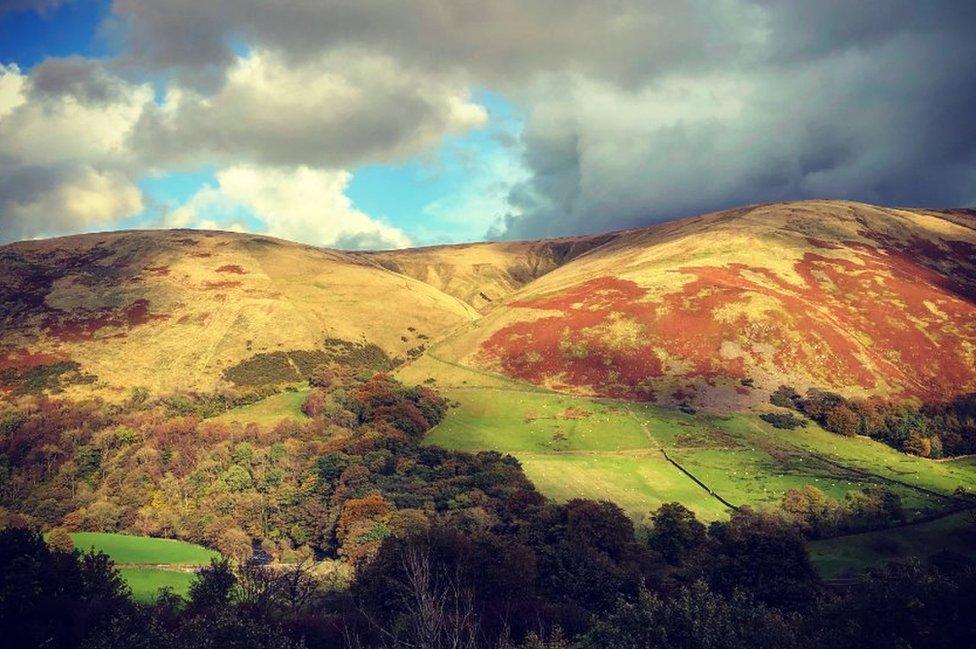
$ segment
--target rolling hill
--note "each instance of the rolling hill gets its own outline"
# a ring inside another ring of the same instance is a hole
[[[749,207],[691,218],[620,234],[517,290],[506,301],[444,343],[437,352],[449,360],[561,391],[663,403],[688,403],[724,412],[759,405],[777,385],[829,388],[850,395],[874,394],[937,399],[976,389],[976,219],[971,212],[892,209],[840,201],[811,201]]]
[[[399,250],[360,253],[363,257],[393,271],[415,278],[465,302],[483,313],[489,311],[518,289],[596,248],[627,234],[622,232],[534,241],[492,242],[437,246]]]
[[[80,392],[95,390],[106,395],[127,393],[132,386],[145,386],[157,392],[189,387],[207,391],[226,383],[226,373],[244,362],[270,369],[274,380],[300,379],[304,364],[317,362],[329,348],[366,351],[391,361],[419,353],[425,341],[477,316],[472,307],[424,283],[389,271],[359,256],[258,236],[221,232],[183,231],[141,231],[84,235],[12,244],[0,248],[0,379],[10,390],[48,388]],[[242,383],[260,381],[252,371],[230,374]]]
[[[119,395],[138,384],[160,391],[299,380],[317,363],[339,354],[358,354],[391,366],[418,356],[436,338],[441,359],[559,391],[730,411],[756,406],[778,385],[830,388],[848,395],[939,398],[976,389],[976,218],[972,212],[895,209],[842,201],[808,201],[741,208],[629,231],[529,242],[494,242],[367,253],[326,250],[260,236],[204,231],[132,231],[16,243],[0,248],[0,379],[8,390],[57,389]]]

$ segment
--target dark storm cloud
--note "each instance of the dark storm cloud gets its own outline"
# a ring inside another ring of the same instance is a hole
[[[393,56],[399,63],[429,71],[464,71],[492,85],[515,83],[536,72],[572,69],[627,84],[637,83],[660,70],[700,66],[747,52],[756,10],[736,2],[613,0],[594,2],[587,0],[433,0],[287,0],[272,3],[261,0],[116,0],[115,9],[129,23],[129,57],[143,66],[175,70],[191,79],[199,79],[201,71],[232,63],[234,42],[275,49],[299,60],[335,47],[359,47]]]
[[[64,96],[70,96],[84,103],[97,103],[104,104],[122,99],[129,90],[128,84],[108,73],[102,62],[77,56],[64,58],[49,58],[32,69],[29,81],[30,90],[37,99],[42,99]]]
[[[614,95],[616,110],[602,113],[589,107],[607,101],[583,82],[567,80],[566,101],[554,101],[551,95],[533,98],[534,111],[525,135],[526,159],[532,177],[510,193],[513,210],[491,234],[519,238],[627,227],[748,203],[821,197],[844,198],[899,205],[959,206],[976,204],[976,64],[974,11],[958,2],[924,6],[920,3],[766,3],[768,32],[761,53],[749,67],[731,61],[703,76],[676,73],[676,82],[720,88],[724,80],[733,80],[733,89],[684,98],[664,92],[620,92]],[[656,117],[668,102],[687,112],[664,119]],[[733,106],[728,114],[700,109],[708,103]]]
[[[129,23],[132,46],[128,56],[139,65],[169,69],[194,83],[231,64],[235,40],[266,48],[297,66],[332,49],[352,48],[390,58],[419,78],[447,75],[503,92],[526,108],[529,120],[522,141],[529,178],[510,192],[511,211],[492,234],[511,237],[538,236],[624,227],[743,203],[813,197],[842,197],[886,203],[948,205],[973,204],[976,143],[976,56],[972,35],[976,26],[976,3],[893,0],[868,2],[743,0],[654,2],[619,0],[604,3],[564,0],[412,0],[394,3],[377,0],[290,0],[273,4],[250,0],[200,3],[187,0],[117,0],[116,7]],[[381,123],[363,121],[362,132],[384,133]]]

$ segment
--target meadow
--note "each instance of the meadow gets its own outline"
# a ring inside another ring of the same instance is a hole
[[[811,484],[837,499],[870,484],[884,485],[900,495],[910,516],[922,516],[958,505],[951,493],[959,486],[976,490],[976,468],[971,460],[937,462],[904,454],[869,439],[844,437],[825,431],[812,422],[806,428],[789,431],[776,429],[750,412],[727,415],[687,413],[651,405],[560,394],[438,359],[435,350],[399,371],[404,381],[433,377],[435,386],[455,404],[444,421],[428,433],[427,443],[470,452],[491,449],[515,455],[540,491],[558,500],[581,497],[614,500],[637,521],[664,502],[680,501],[706,520],[726,518],[731,510],[724,504],[761,506],[777,504],[787,490]]]
[[[610,499],[638,523],[665,502],[680,501],[705,521],[728,519],[732,506],[775,506],[787,490],[811,484],[837,500],[869,485],[881,485],[899,494],[909,518],[923,520],[965,504],[952,494],[959,487],[976,491],[976,460],[964,458],[939,462],[905,454],[867,438],[838,436],[810,422],[804,429],[778,430],[752,413],[721,414],[688,413],[652,405],[558,393],[438,358],[436,348],[397,371],[398,378],[408,384],[429,383],[452,402],[447,418],[428,433],[424,443],[462,451],[495,450],[515,456],[539,490],[560,503],[576,498]],[[892,547],[906,554],[940,547],[957,548],[957,535],[939,546],[944,525],[962,520],[962,514],[938,521],[812,543],[811,553],[823,575],[833,575],[847,567],[867,567],[889,555]],[[305,391],[283,393],[221,415],[225,419],[271,425],[283,417],[300,418]],[[892,537],[898,542],[872,541]]]
[[[970,557],[976,557],[976,519],[972,511],[963,511],[922,523],[900,527],[814,541],[808,545],[811,559],[821,575],[828,578],[834,578],[850,572],[881,564],[888,560],[909,556],[926,557],[937,551],[947,551]]]
[[[209,563],[211,559],[220,556],[216,552],[203,547],[181,541],[110,533],[77,532],[70,535],[77,550],[85,551],[93,549],[107,554],[115,563],[136,599],[142,601],[152,601],[162,588],[169,588],[175,593],[182,596],[186,594],[193,579],[195,568]]]
[[[305,388],[288,390],[247,405],[233,408],[213,418],[216,421],[248,423],[253,423],[263,426],[272,426],[282,419],[288,418],[300,420],[306,418],[301,408],[308,390]]]

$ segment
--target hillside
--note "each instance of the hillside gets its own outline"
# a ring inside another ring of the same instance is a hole
[[[0,380],[10,390],[65,389],[78,392],[94,389],[105,394],[127,394],[134,385],[162,391],[178,388],[212,389],[226,383],[223,374],[236,366],[241,371],[233,375],[240,384],[261,383],[261,371],[276,380],[297,379],[326,353],[359,354],[375,359],[401,360],[419,352],[425,341],[477,316],[473,308],[421,282],[386,270],[360,257],[264,237],[222,232],[180,231],[143,231],[84,235],[12,244],[0,248]]]
[[[617,231],[613,233],[535,241],[506,242],[502,241],[361,253],[363,258],[381,265],[393,271],[415,278],[463,301],[484,313],[523,286],[599,247],[627,234]]]
[[[769,391],[784,382],[800,389],[816,386],[851,394],[877,393],[897,397],[939,398],[976,389],[976,222],[970,212],[891,209],[850,202],[812,201],[743,208],[681,220],[619,235],[602,246],[522,287],[497,308],[441,346],[438,353],[447,359],[558,390],[665,403],[687,402],[722,410],[736,410],[766,401]]]
[[[253,235],[194,231],[115,232],[18,243],[0,248],[0,379],[8,390],[62,389],[123,394],[136,384],[159,390],[299,381],[314,365],[333,357],[365,359],[378,368],[416,357],[436,338],[447,336],[435,352],[443,359],[561,391],[730,411],[756,406],[779,384],[829,388],[851,395],[875,393],[897,397],[939,398],[976,389],[976,219],[971,212],[891,209],[850,202],[812,201],[742,208],[624,232],[528,242],[494,242],[367,253],[331,251]]]

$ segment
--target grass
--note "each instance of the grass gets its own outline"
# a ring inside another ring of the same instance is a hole
[[[161,590],[165,588],[182,597],[186,597],[194,577],[194,573],[151,568],[121,568],[119,572],[128,585],[135,600],[142,602],[152,602],[159,594]]]
[[[925,558],[939,551],[945,550],[976,558],[976,522],[972,511],[952,514],[932,521],[907,526],[816,541],[808,545],[811,559],[822,576],[830,578],[857,571],[889,561],[911,557]]]
[[[958,485],[976,490],[976,464],[971,460],[939,462],[902,454],[882,444],[864,438],[843,438],[812,424],[799,430],[779,430],[752,413],[730,415],[690,414],[655,406],[560,394],[440,359],[436,348],[397,372],[401,381],[419,383],[433,376],[435,386],[455,404],[443,421],[429,433],[426,443],[464,451],[495,450],[515,455],[541,492],[559,501],[580,497],[613,500],[637,521],[664,502],[680,501],[708,521],[729,516],[727,507],[664,457],[664,452],[715,493],[735,505],[765,506],[777,504],[787,490],[811,484],[837,499],[871,484],[881,484],[899,493],[909,514],[920,518],[953,506],[950,495]]]
[[[732,415],[688,414],[656,406],[561,394],[438,358],[437,348],[397,370],[397,377],[408,385],[429,382],[454,403],[445,420],[430,432],[425,443],[463,451],[496,450],[518,457],[527,475],[542,493],[560,502],[579,497],[614,501],[638,522],[664,502],[680,501],[704,520],[726,519],[730,509],[664,457],[664,452],[718,495],[735,505],[768,506],[779,502],[786,490],[812,484],[837,500],[870,484],[882,484],[898,493],[911,517],[926,517],[956,505],[949,497],[958,485],[976,491],[976,458],[938,462],[908,455],[866,438],[846,438],[826,431],[814,424],[795,430],[779,430],[750,412]],[[299,417],[302,393],[284,393],[221,416],[270,424],[285,416]],[[870,551],[857,548],[857,537],[836,539],[838,549],[854,539],[849,557],[827,545],[813,545],[814,558],[825,574],[834,574],[848,565],[862,567],[877,559]],[[898,538],[914,539],[922,533],[918,548],[932,547],[944,528],[928,523],[885,531]],[[902,544],[911,550],[914,540]]]
[[[307,387],[292,391],[285,391],[271,396],[249,405],[234,408],[214,418],[213,421],[221,421],[246,423],[253,423],[263,426],[271,426],[286,418],[301,420],[307,418],[301,408],[308,391]]]
[[[200,546],[180,541],[109,533],[95,533],[81,532],[71,534],[75,547],[83,552],[92,549],[106,553],[117,565],[123,578],[129,586],[135,598],[141,601],[152,601],[162,588],[167,587],[178,595],[185,596],[194,576],[192,568],[208,564],[212,558],[220,557],[218,553]]]
[[[96,533],[82,532],[71,534],[75,547],[80,550],[87,550],[91,548],[103,552],[119,564],[184,565],[201,565],[209,563],[210,559],[218,557],[218,553],[201,546],[175,540],[107,533]]]

